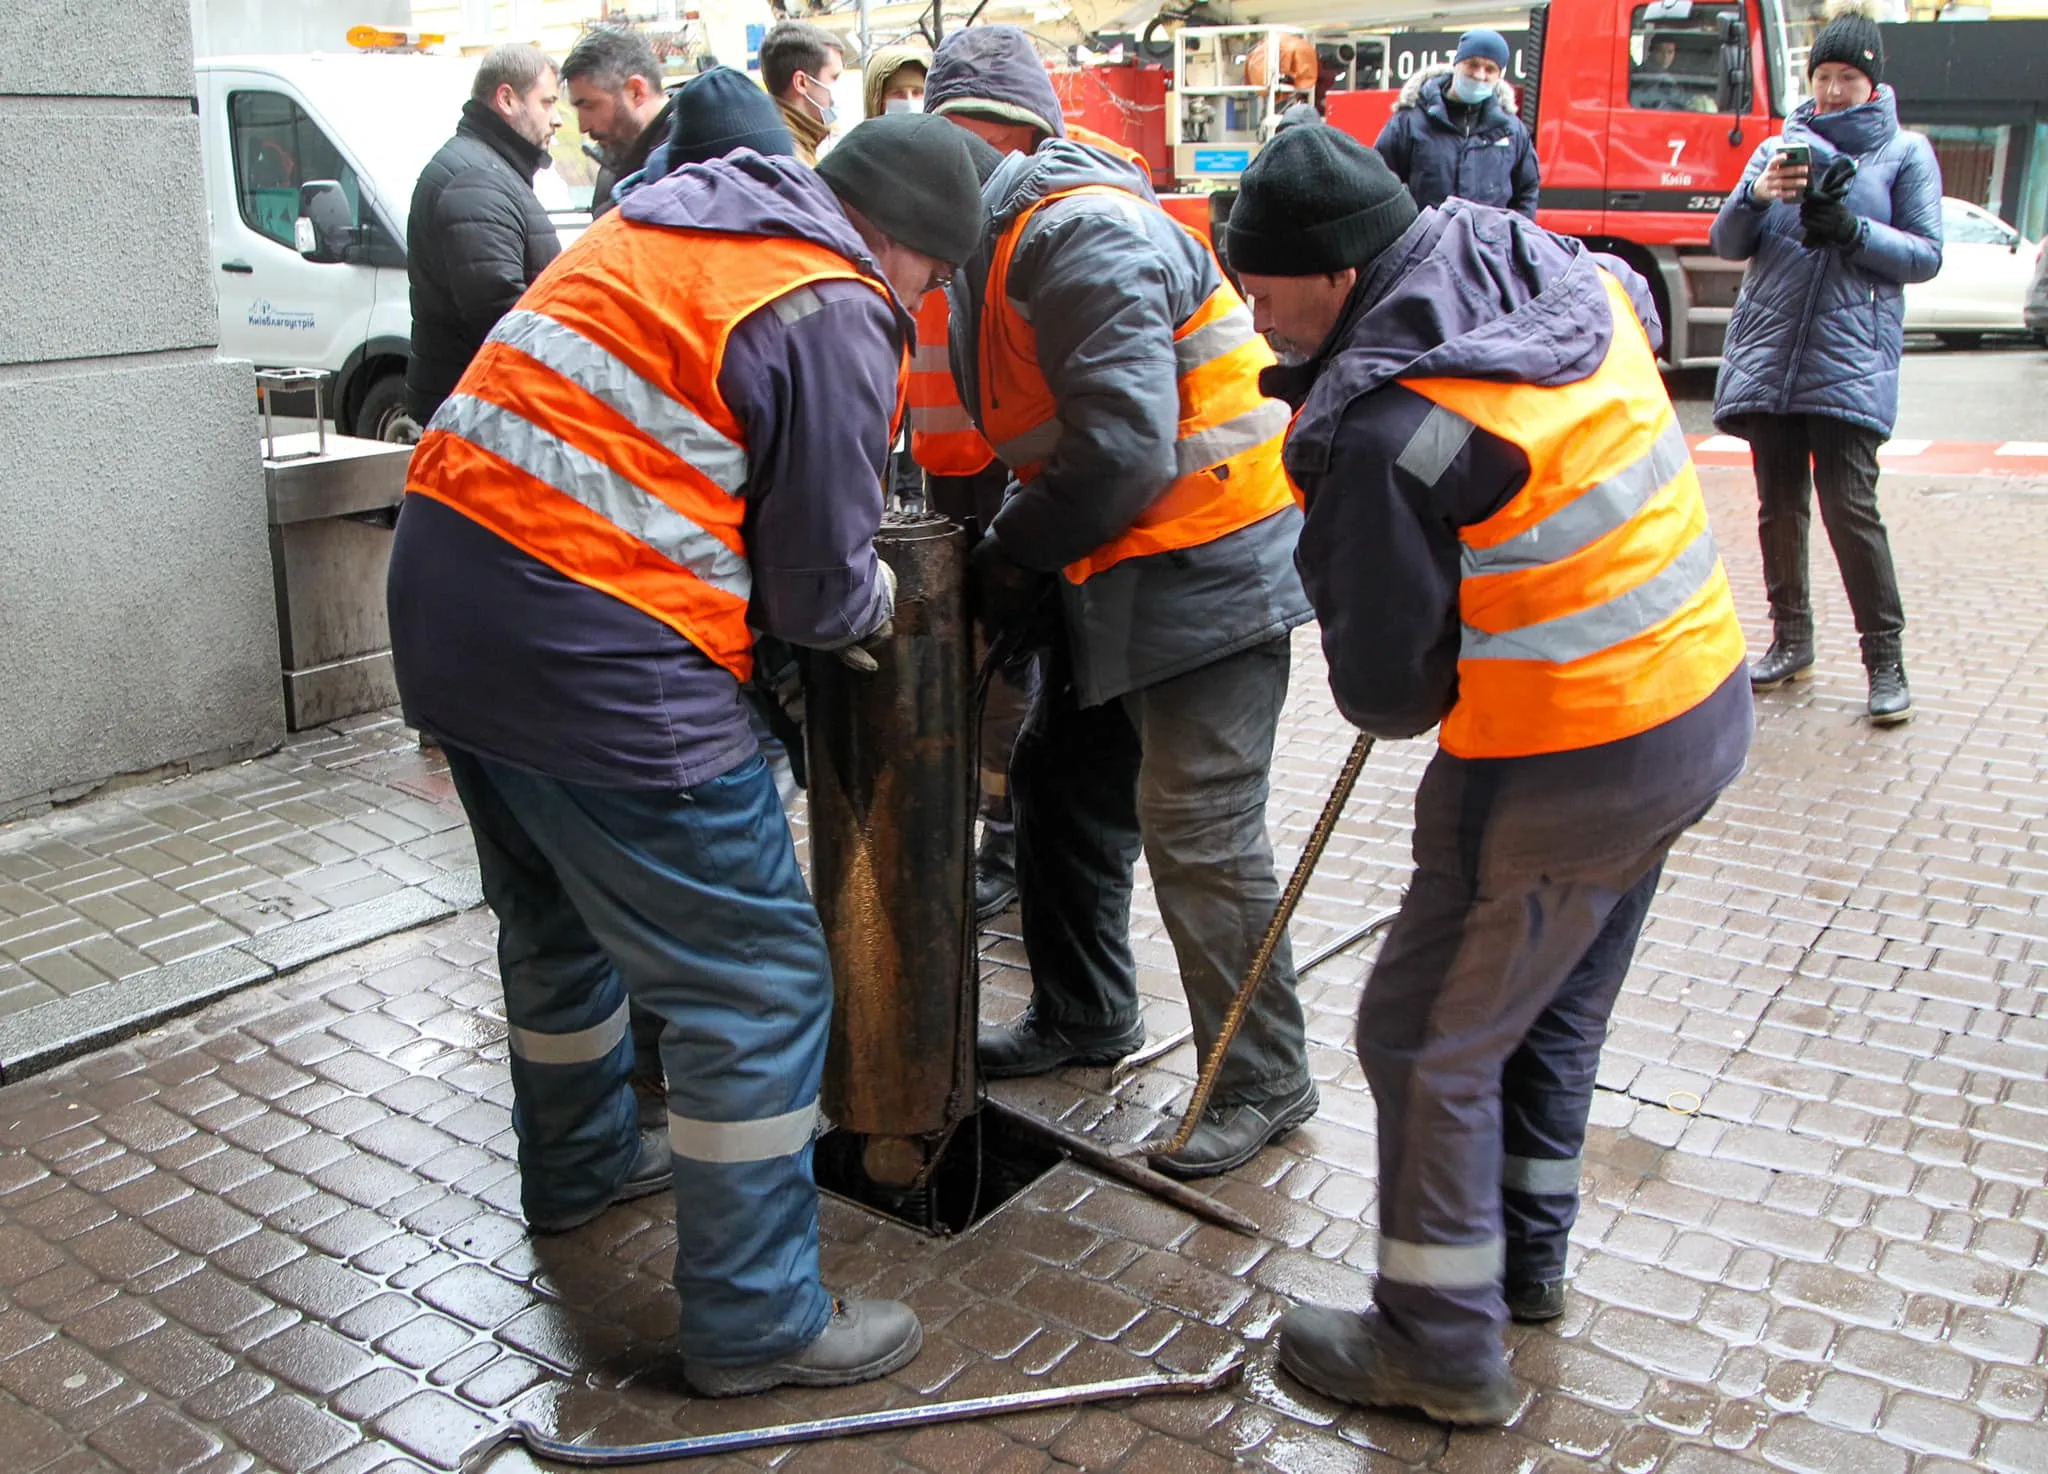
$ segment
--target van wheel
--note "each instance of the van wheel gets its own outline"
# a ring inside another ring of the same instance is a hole
[[[361,438],[415,445],[421,437],[422,428],[406,408],[404,376],[400,371],[381,376],[371,384],[356,415],[353,434]]]

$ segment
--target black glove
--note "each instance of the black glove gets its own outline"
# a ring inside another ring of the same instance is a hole
[[[798,788],[807,787],[803,679],[801,652],[772,636],[755,635],[753,676],[741,693],[786,750]]]
[[[993,533],[985,535],[970,554],[968,576],[969,607],[993,643],[1007,634],[1026,642],[1044,643],[1038,636],[1049,617],[1057,614],[1056,593],[1052,576],[1025,568],[1010,558]]]
[[[1801,203],[1802,243],[1811,250],[1831,246],[1846,248],[1857,244],[1861,234],[1861,220],[1843,202],[1856,176],[1857,166],[1854,159],[1837,154],[1809,185],[1805,199]]]

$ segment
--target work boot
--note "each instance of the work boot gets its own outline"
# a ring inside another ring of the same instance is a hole
[[[995,1079],[1040,1075],[1070,1065],[1110,1065],[1144,1045],[1145,1030],[1142,1018],[1127,1025],[1099,1026],[1067,1025],[1040,1018],[1031,1004],[1013,1023],[979,1031],[976,1056],[983,1077]]]
[[[1758,691],[1774,689],[1788,682],[1811,679],[1815,659],[1813,643],[1810,637],[1796,639],[1780,635],[1774,639],[1762,659],[1750,667],[1749,676],[1752,689]]]
[[[807,1347],[780,1360],[736,1366],[712,1365],[685,1359],[683,1377],[700,1396],[725,1397],[753,1394],[781,1385],[828,1387],[859,1383],[883,1377],[913,1361],[922,1347],[922,1330],[916,1315],[907,1305],[889,1299],[843,1300],[834,1297],[832,1317],[824,1330]]]
[[[1312,1081],[1298,1088],[1255,1100],[1209,1106],[1185,1146],[1177,1153],[1150,1157],[1153,1168],[1172,1177],[1188,1179],[1219,1175],[1248,1161],[1264,1148],[1315,1116],[1320,1098]]]
[[[1513,1418],[1521,1398],[1504,1361],[1476,1381],[1442,1379],[1423,1367],[1404,1367],[1381,1349],[1375,1334],[1377,1315],[1306,1305],[1288,1311],[1280,1321],[1278,1364],[1299,1382],[1326,1397],[1368,1408],[1413,1408],[1438,1421],[1463,1426],[1500,1425]]]
[[[1014,826],[1006,824],[985,823],[975,858],[975,919],[979,922],[991,919],[1014,904],[1019,896],[1015,866],[1016,846]]]
[[[528,1219],[530,1231],[540,1234],[563,1233],[593,1221],[614,1205],[668,1190],[672,1184],[672,1162],[670,1145],[665,1127],[660,1131],[641,1130],[638,1153],[625,1178],[608,1199],[585,1211],[548,1219]]]
[[[1540,1324],[1562,1317],[1566,1307],[1564,1278],[1518,1282],[1511,1279],[1504,1287],[1504,1297],[1511,1320],[1520,1324]]]
[[[665,1077],[658,1072],[650,1076],[636,1070],[629,1080],[634,1093],[637,1115],[637,1123],[640,1130],[666,1133],[668,1116]]]
[[[1902,664],[1896,661],[1872,666],[1868,672],[1869,691],[1868,714],[1873,724],[1884,726],[1897,724],[1909,720],[1912,714],[1912,699]]]

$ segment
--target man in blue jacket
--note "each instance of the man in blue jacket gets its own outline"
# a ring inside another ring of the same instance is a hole
[[[1504,76],[1511,57],[1506,41],[1498,32],[1481,28],[1462,35],[1451,67],[1423,69],[1404,86],[1394,113],[1378,137],[1376,149],[1421,206],[1436,206],[1453,196],[1535,217],[1540,176],[1532,139],[1514,110],[1512,91]]]
[[[1246,171],[1226,236],[1259,325],[1298,366],[1268,370],[1266,385],[1299,407],[1285,459],[1307,511],[1296,559],[1319,619],[1336,705],[1353,724],[1383,738],[1415,737],[1442,723],[1415,805],[1415,872],[1361,998],[1356,1044],[1378,1113],[1380,1267],[1369,1311],[1298,1307],[1280,1323],[1279,1364],[1312,1389],[1362,1405],[1414,1407],[1452,1424],[1505,1422],[1520,1404],[1501,1345],[1504,1321],[1553,1319],[1565,1310],[1566,1256],[1600,1045],[1669,849],[1742,768],[1751,729],[1741,636],[1692,465],[1622,267],[1510,214],[1457,201],[1419,211],[1377,156],[1334,128],[1285,131]]]

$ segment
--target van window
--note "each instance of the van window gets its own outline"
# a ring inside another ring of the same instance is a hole
[[[1634,9],[1629,47],[1630,60],[1629,103],[1635,109],[1713,113],[1733,110],[1732,89],[1721,87],[1720,21],[1723,14],[1741,16],[1739,5],[1690,4],[1664,0]]]
[[[230,93],[228,107],[238,205],[243,221],[253,229],[287,247],[292,246],[300,185],[316,180],[338,180],[350,204],[357,224],[361,223],[360,185],[356,174],[322,130],[291,98],[277,92],[246,90]]]

